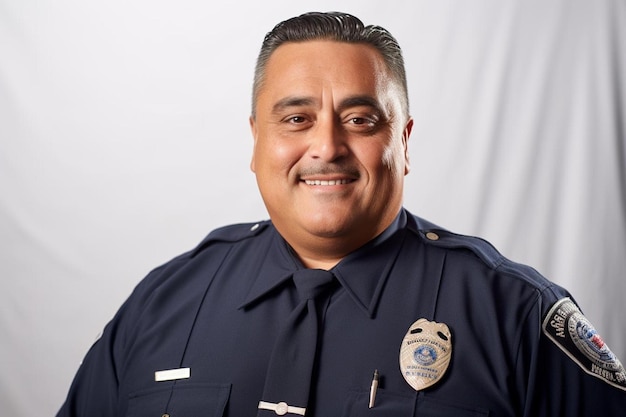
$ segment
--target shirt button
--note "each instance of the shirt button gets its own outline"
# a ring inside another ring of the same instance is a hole
[[[260,226],[258,223],[256,224],[250,228],[250,231],[254,231],[260,227]]]
[[[439,235],[433,232],[427,232],[426,234],[426,238],[432,241],[435,241],[439,239]]]
[[[277,415],[281,415],[281,416],[286,414],[288,410],[288,405],[284,402],[279,402],[276,406],[275,412]]]

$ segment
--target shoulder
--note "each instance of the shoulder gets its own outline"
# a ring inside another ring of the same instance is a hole
[[[429,221],[414,215],[409,215],[407,227],[426,245],[454,251],[469,251],[479,260],[492,268],[498,268],[506,259],[491,243],[479,237],[464,235],[452,232]]]
[[[192,249],[177,256],[152,270],[136,287],[133,295],[143,297],[147,296],[158,289],[167,288],[172,285],[192,285],[194,280],[202,281],[215,272],[231,250],[238,245],[248,243],[252,244],[250,249],[253,253],[255,247],[262,247],[273,234],[274,229],[270,221],[259,221],[261,222],[232,224],[212,230],[201,242]]]
[[[234,244],[238,242],[251,239],[262,235],[270,229],[273,229],[269,220],[250,223],[241,223],[224,226],[213,230],[188,254],[192,257],[205,250],[213,245],[221,243],[224,244]]]
[[[565,288],[550,280],[530,265],[513,261],[504,255],[488,241],[482,238],[455,233],[414,215],[408,215],[407,227],[433,257],[441,259],[442,268],[441,281],[445,287],[456,294],[456,288],[464,288],[468,291],[474,291],[474,295],[483,301],[488,293],[492,298],[509,301],[510,306],[525,310],[536,309],[542,317],[546,315],[550,307],[563,298],[572,296]],[[458,292],[459,297],[467,296],[462,292]]]
[[[449,261],[463,262],[466,267],[474,266],[493,271],[522,281],[541,290],[556,285],[548,280],[534,268],[528,265],[513,261],[505,256],[488,241],[483,238],[455,233],[419,217],[409,214],[407,226],[413,233],[426,246],[439,249],[445,252]]]
[[[114,328],[121,328],[131,325],[127,338],[132,338],[133,330],[144,317],[153,321],[176,310],[179,314],[192,314],[195,307],[201,303],[203,295],[209,287],[220,268],[234,247],[252,241],[252,245],[244,250],[243,254],[254,254],[256,249],[266,242],[274,229],[269,221],[235,224],[218,228],[212,231],[195,247],[154,268],[139,281],[118,311],[114,319]]]

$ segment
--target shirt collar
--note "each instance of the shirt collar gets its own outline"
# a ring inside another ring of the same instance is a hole
[[[273,226],[267,229],[270,234],[269,249],[263,253],[264,259],[259,263],[258,270],[258,274],[246,296],[239,308],[246,308],[261,298],[269,292],[281,286],[288,281],[295,270],[302,268],[301,264],[291,252],[290,248],[286,241],[282,238]]]
[[[372,317],[388,276],[399,252],[405,234],[400,232],[405,228],[407,221],[406,211],[401,210],[390,226],[378,236],[354,252],[345,257],[331,270],[352,299],[367,316]],[[281,286],[290,279],[293,272],[303,267],[287,243],[272,226],[269,230],[272,234],[269,248],[264,259],[259,266],[257,279],[253,283],[240,308],[247,308],[273,290]]]

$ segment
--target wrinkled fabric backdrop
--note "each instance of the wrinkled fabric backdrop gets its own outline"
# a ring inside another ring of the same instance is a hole
[[[0,402],[4,414],[15,416],[54,415],[84,354],[133,287],[149,270],[196,245],[211,229],[228,223],[261,220],[267,217],[249,167],[252,141],[247,122],[254,61],[263,36],[278,21],[309,10],[343,10],[390,29],[405,50],[414,128],[410,143],[412,171],[407,178],[406,208],[453,231],[486,237],[511,259],[529,264],[570,290],[613,351],[626,360],[626,8],[624,0],[499,0],[313,1],[306,7],[283,0],[217,3],[195,0],[111,0],[107,2],[88,0],[0,0],[0,370]]]

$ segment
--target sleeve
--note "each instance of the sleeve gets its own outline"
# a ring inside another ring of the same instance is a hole
[[[194,317],[212,278],[230,249],[230,245],[222,245],[208,251],[208,246],[212,241],[202,243],[204,251],[196,250],[181,255],[154,270],[138,284],[134,291],[106,326],[100,339],[90,348],[78,370],[71,385],[65,402],[56,417],[109,417],[125,414],[129,395],[123,390],[128,389],[128,370],[129,352],[134,346],[144,324],[151,325],[173,311],[172,306],[185,306],[184,310],[175,308],[181,315],[190,314]],[[172,358],[180,358],[185,345],[177,343],[177,339],[170,336],[169,340],[173,340],[174,347],[171,353]],[[194,321],[183,319],[185,326],[179,326],[177,331],[188,336]],[[198,273],[188,273],[190,269]]]
[[[120,332],[121,321],[128,306],[129,301],[127,301],[105,328],[102,335],[89,350],[79,368],[70,387],[68,395],[65,402],[57,413],[57,417],[100,417],[117,415],[118,393],[118,374],[116,358],[118,356],[117,352],[120,348],[121,340],[118,336]]]
[[[88,351],[79,368],[70,387],[67,398],[57,414],[57,417],[108,417],[118,415],[120,404],[120,379],[123,375],[125,355],[129,337],[144,307],[152,296],[156,288],[160,287],[185,261],[186,257],[182,256],[154,270],[140,282],[112,319],[105,327],[101,336]]]
[[[549,300],[542,300],[531,314],[527,323],[526,339],[521,344],[523,353],[518,362],[518,383],[522,382],[526,385],[523,389],[527,396],[523,401],[524,417],[571,416],[622,416],[626,409],[626,374],[622,365],[581,312],[577,305],[569,297],[563,297],[554,302],[550,295]]]

